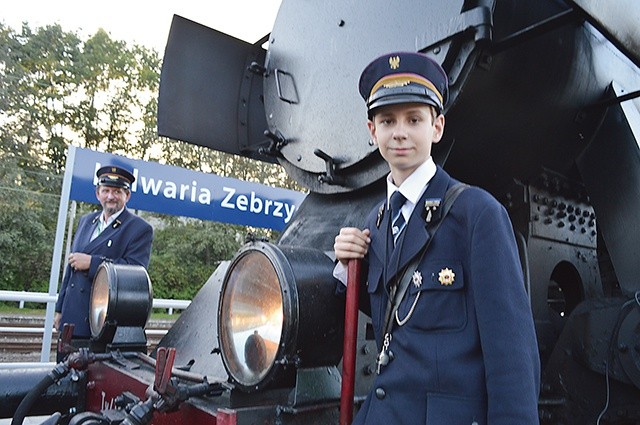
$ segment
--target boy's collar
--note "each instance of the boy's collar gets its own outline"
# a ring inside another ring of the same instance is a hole
[[[390,173],[387,177],[387,204],[393,191],[399,190],[404,195],[406,199],[415,204],[417,203],[422,193],[425,186],[434,176],[437,168],[431,156],[410,175],[405,180],[399,187],[394,184]]]

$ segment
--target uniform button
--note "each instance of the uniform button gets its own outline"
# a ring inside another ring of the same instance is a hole
[[[75,283],[74,285],[72,282],[71,287],[75,287]]]
[[[84,288],[80,288],[80,292],[84,292]]]
[[[384,389],[380,387],[376,389],[375,392],[376,397],[380,400],[384,399],[386,397],[386,393]]]

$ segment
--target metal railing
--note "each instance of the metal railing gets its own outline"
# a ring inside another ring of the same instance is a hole
[[[22,291],[14,291],[0,290],[0,301],[14,301],[19,303],[22,309],[25,302],[55,304],[58,295],[51,295],[47,293],[43,293]],[[13,333],[41,333],[45,336],[47,340],[51,341],[53,333],[56,332],[53,328],[51,320],[45,320],[45,327],[41,328],[27,327],[0,327],[0,332]],[[174,310],[185,310],[190,304],[191,300],[177,300],[153,298],[152,308],[160,308],[167,309],[169,314],[173,314]],[[41,362],[47,362],[51,353],[50,345],[43,341],[41,356]],[[145,332],[150,335],[163,335],[167,330],[146,330]]]
[[[14,291],[0,290],[0,301],[15,301],[21,303],[25,302],[44,303],[48,303],[50,302],[55,303],[57,299],[57,295],[49,295],[48,293],[44,293],[20,291]],[[177,300],[154,298],[153,301],[153,308],[165,308],[169,310],[169,314],[172,314],[174,309],[178,309],[182,310],[187,308],[191,302],[190,300]]]

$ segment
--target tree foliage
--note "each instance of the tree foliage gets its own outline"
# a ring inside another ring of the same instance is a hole
[[[185,223],[175,223],[156,231],[153,244],[154,255],[151,260],[149,268],[150,277],[152,282],[162,282],[162,285],[154,286],[154,296],[159,298],[180,299],[190,299],[214,271],[222,259],[230,259],[241,245],[242,237],[242,229],[237,226],[228,226],[217,223],[190,220]]]
[[[279,166],[262,164],[256,165],[255,161],[160,137],[156,132],[157,95],[159,87],[161,61],[156,51],[114,40],[102,29],[86,40],[56,24],[33,29],[25,22],[19,30],[0,24],[0,289],[45,290],[48,284],[60,193],[67,152],[70,145],[123,155],[281,187],[298,188]],[[236,226],[167,217],[154,217],[155,235],[150,267],[150,273],[157,296],[165,298],[189,298],[204,283],[221,260],[229,259],[240,245],[246,229]],[[85,203],[80,206],[78,215],[96,207]]]
[[[47,174],[25,169],[18,166],[18,159],[0,158],[0,210],[0,289],[36,291],[47,291],[53,247],[51,242],[55,232],[55,214],[47,207],[58,202],[57,197],[43,190],[30,190],[29,187],[38,186],[43,188],[42,182],[51,177]]]

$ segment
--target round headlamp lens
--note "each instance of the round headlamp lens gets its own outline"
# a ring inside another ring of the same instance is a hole
[[[109,281],[107,269],[104,267],[100,267],[95,277],[92,290],[90,304],[89,318],[91,333],[94,337],[98,336],[104,327],[109,305]]]
[[[267,256],[258,251],[250,251],[232,265],[233,269],[229,271],[226,287],[221,299],[220,322],[220,331],[221,348],[231,375],[240,383],[248,387],[260,383],[272,366],[276,357],[282,336],[284,322],[283,299],[280,282],[276,270]]]

